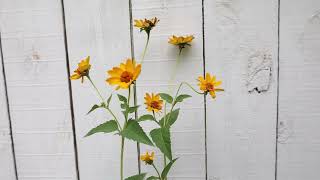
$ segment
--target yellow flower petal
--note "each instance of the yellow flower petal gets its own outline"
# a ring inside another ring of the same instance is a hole
[[[111,85],[117,85],[116,90],[121,89],[128,89],[133,82],[136,81],[136,80],[140,74],[141,70],[141,64],[135,64],[137,63],[133,60],[129,58],[123,63],[121,63],[118,67],[114,67],[110,70],[106,72],[109,76],[106,81],[108,83]]]

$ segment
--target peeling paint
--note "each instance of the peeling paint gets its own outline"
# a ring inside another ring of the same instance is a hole
[[[320,26],[320,10],[319,10],[315,12],[306,19],[303,30],[299,38],[299,43],[298,45],[302,52],[304,56],[304,60],[310,60],[317,59],[320,43],[319,38],[320,40],[320,30],[319,32]]]
[[[223,25],[223,27],[232,27],[237,24],[238,24],[239,19],[238,16],[239,16],[237,11],[233,8],[233,0],[221,0],[217,2],[216,3],[216,8],[217,14],[219,14],[220,15],[216,17],[219,18],[219,24]]]
[[[251,93],[255,91],[259,93],[268,91],[271,83],[272,75],[272,58],[270,53],[263,51],[258,51],[250,56],[248,60],[247,84],[248,92]]]
[[[290,138],[291,137],[293,136],[293,132],[289,130],[291,129],[282,121],[279,122],[278,133],[278,143],[281,144],[286,144],[287,142]]]

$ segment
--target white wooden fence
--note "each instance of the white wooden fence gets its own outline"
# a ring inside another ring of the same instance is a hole
[[[167,44],[167,38],[173,34],[193,34],[196,38],[191,48],[184,52],[184,58],[177,71],[177,80],[194,82],[195,77],[205,72],[213,72],[224,82],[223,87],[227,90],[215,100],[205,100],[201,97],[194,97],[192,102],[187,103],[178,123],[173,129],[176,154],[180,156],[175,171],[170,175],[170,179],[213,180],[320,180],[320,174],[320,0],[131,0],[0,0],[1,65],[0,84],[0,180],[118,180],[118,167],[119,145],[117,137],[98,135],[87,138],[82,138],[87,131],[107,118],[102,111],[85,117],[88,108],[98,100],[89,85],[69,81],[68,76],[79,60],[89,54],[92,59],[92,76],[106,95],[114,91],[103,82],[106,70],[128,57],[134,56],[139,60],[144,44],[145,36],[136,29],[131,29],[131,18],[158,17],[161,21],[152,33],[151,40],[138,87],[139,105],[146,91],[166,90],[172,86],[169,81],[175,62],[175,49]],[[135,142],[131,142],[126,151],[126,176],[137,173],[137,155]],[[150,147],[141,146],[142,151]]]

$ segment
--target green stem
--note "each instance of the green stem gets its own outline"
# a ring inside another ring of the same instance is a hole
[[[141,65],[144,61],[144,59],[147,51],[148,43],[149,45],[150,34],[147,35],[147,40],[145,45],[144,50],[142,54],[141,61]]]
[[[176,75],[178,67],[180,61],[180,57],[182,52],[182,48],[180,48],[179,51],[176,61],[176,62],[173,73],[172,74],[170,78],[170,80],[169,84],[173,84],[173,82],[176,77]],[[173,87],[171,90],[171,87],[169,91],[172,92],[173,91]]]
[[[110,105],[106,104],[106,103],[103,97],[98,89],[95,85],[93,81],[91,79],[89,75],[87,77],[94,88],[99,96],[103,103],[107,105],[107,107],[103,107],[108,111],[108,114],[109,112],[117,123],[120,130],[121,132],[122,130],[122,128],[116,116],[115,115],[108,106]]]
[[[130,103],[131,93],[131,84],[128,89],[128,98],[127,102],[130,107]]]
[[[153,114],[154,120],[161,128],[161,124],[157,121],[155,114],[154,110],[153,112],[152,110]]]
[[[96,86],[93,82],[89,75],[87,77],[93,86],[99,96],[103,102],[105,101],[103,97],[100,92]]]
[[[161,176],[158,170],[154,164],[153,162],[152,165],[157,173],[160,180],[162,180]]]
[[[164,161],[164,169],[167,165],[167,160],[165,155],[163,153],[163,159],[164,157],[163,161],[164,159],[163,163]],[[168,179],[166,178],[165,176],[164,180]]]
[[[120,161],[121,159],[120,166],[120,176],[121,178],[119,179],[123,180],[124,179],[123,172],[123,168],[124,170],[123,166],[124,162],[123,163],[124,159],[124,145],[125,141],[124,137],[121,137],[121,148]]]
[[[182,82],[182,84],[184,84],[188,86],[190,89],[191,87],[191,91],[192,90],[196,93],[201,95],[206,94],[201,92],[200,92],[194,89],[190,84],[186,82]]]
[[[140,175],[141,172],[140,156],[140,145],[137,141],[137,151],[138,167],[138,171]],[[147,39],[144,49],[142,56],[141,63],[142,64],[144,60],[147,50],[148,45],[149,43],[150,35],[148,32],[147,37]],[[135,82],[133,91],[134,95],[134,106],[137,106],[137,97],[136,88],[136,84]],[[135,114],[135,119],[138,119],[138,112],[136,109]]]
[[[170,109],[170,113],[167,119],[165,119],[165,123],[166,125],[166,121],[169,119],[170,119],[171,114],[175,105],[175,102],[180,90],[182,86],[183,85],[185,84],[186,85],[190,88],[196,93],[202,95],[206,93],[199,92],[192,87],[189,83],[185,82],[181,82],[178,88],[174,98],[173,101],[172,105]]]

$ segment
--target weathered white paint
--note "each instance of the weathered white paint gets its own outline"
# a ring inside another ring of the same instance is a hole
[[[114,93],[111,108],[115,110],[118,117],[123,117],[118,104],[113,103],[119,101],[115,93],[121,93],[127,96],[127,91],[121,90],[115,92],[114,88],[106,84],[105,80],[107,77],[106,71],[110,69],[114,66],[117,66],[127,58],[131,57],[129,13],[129,3],[125,1],[112,0],[114,1],[96,0],[91,1],[83,0],[69,0],[65,2],[68,43],[68,47],[70,58],[70,67],[71,71],[75,69],[80,59],[90,55],[92,66],[90,73],[91,77],[106,99],[112,92]],[[99,180],[112,179],[120,179],[119,173],[120,161],[120,137],[112,134],[96,134],[86,138],[82,137],[92,128],[108,120],[111,120],[111,116],[104,110],[98,110],[86,116],[86,114],[94,104],[99,104],[100,100],[96,93],[88,81],[86,81],[82,84],[78,81],[73,81],[72,85],[78,145],[80,178],[85,179]],[[135,142],[130,141],[126,141],[125,168],[125,177],[139,173],[137,168],[136,149]]]
[[[50,0],[32,0],[28,1],[20,0],[1,0],[0,4],[1,28],[4,61],[8,86],[8,92],[11,118],[12,120],[14,143],[16,152],[18,174],[19,180],[29,179],[46,179],[75,180],[75,172],[70,110],[64,44],[62,18],[60,1]]]
[[[132,0],[132,7],[133,19],[139,19],[157,17],[160,19],[159,24],[152,30],[148,50],[143,63],[141,76],[138,82],[138,104],[144,104],[143,98],[146,92],[168,92],[173,93],[180,82],[185,81],[195,85],[197,76],[202,74],[203,70],[202,55],[202,30],[201,1],[187,0]],[[192,180],[204,179],[205,171],[204,164],[204,112],[203,97],[195,94],[187,88],[183,88],[182,92],[193,96],[192,100],[188,100],[181,106],[182,110],[179,119],[172,129],[172,138],[175,155],[180,157],[175,166],[174,170],[170,175],[170,179],[194,179]],[[168,37],[174,35],[187,35],[191,34],[196,37],[191,47],[184,49],[182,55],[180,62],[176,68],[176,60],[178,53],[178,48],[168,44]],[[134,27],[134,48],[137,61],[140,61],[146,40],[146,34]],[[156,151],[157,155],[156,163],[162,168],[162,159],[160,152]],[[143,171],[148,171],[154,173],[152,169],[142,164]],[[142,146],[142,154],[147,150],[153,150],[150,147]],[[155,126],[152,124],[144,123],[150,128]],[[174,81],[171,76],[176,75]]]
[[[320,126],[320,113],[319,109],[320,105],[319,98],[320,100],[320,60],[319,62],[320,54],[319,50],[320,44],[320,2],[316,0],[307,0],[303,1],[295,0],[281,0],[280,19],[280,63],[279,116],[279,139],[278,144],[279,148],[278,155],[278,180],[284,180],[288,179],[293,180],[309,179],[307,180],[317,180],[320,176],[319,168],[320,164],[320,135],[318,127]]]
[[[278,0],[204,0],[206,71],[214,73],[221,80],[226,91],[217,95],[217,100],[207,99],[208,163],[208,180],[275,180],[276,162],[277,80],[277,58]],[[42,179],[76,180],[76,175],[66,63],[64,44],[61,0],[0,0],[0,26],[2,37],[5,67],[8,84],[10,111],[12,119],[19,180]],[[295,1],[281,0],[280,13],[280,72],[279,99],[278,180],[318,180],[320,175],[317,169],[320,164],[318,122],[320,118],[318,98],[320,98],[319,69],[320,15],[319,11],[320,3],[316,0]],[[174,91],[174,82],[187,81],[195,85],[197,76],[203,73],[202,54],[202,0],[132,0],[133,19],[158,17],[160,21],[158,25],[152,32],[149,47],[138,84],[138,104],[143,105],[139,114],[145,113],[143,98],[145,92]],[[105,71],[131,56],[130,35],[129,2],[116,0],[65,0],[66,23],[71,73],[80,59],[90,55],[92,66],[91,76],[106,97],[112,92],[117,93],[104,82],[106,75]],[[88,82],[72,81],[73,100],[78,146],[80,179],[85,180],[119,179],[119,137],[101,134],[86,138],[82,138],[91,128],[111,118],[103,111],[98,111],[86,116],[88,109],[100,101]],[[185,92],[193,95],[192,101],[186,101],[180,118],[172,130],[174,135],[173,141],[176,155],[181,157],[169,179],[205,180],[204,118],[203,99],[184,87]],[[3,78],[0,72],[0,179],[9,180],[15,179]],[[175,70],[177,49],[166,42],[171,34],[183,35],[192,34],[196,37],[191,48],[185,49],[179,65]],[[137,173],[137,154],[134,142],[127,141],[125,172],[127,176]],[[141,33],[135,27],[133,33],[135,57],[140,61],[146,37],[145,33]],[[157,150],[156,164],[162,165],[162,158]],[[147,167],[142,163],[142,172],[153,172],[151,168]],[[121,116],[117,103],[111,103],[114,110]],[[143,145],[142,152],[155,149]],[[153,128],[153,124],[145,123],[146,130]],[[170,81],[172,74],[176,74],[175,81]],[[127,91],[118,91],[125,95]]]
[[[269,180],[274,179],[275,173],[275,145],[277,102],[277,19],[278,4],[277,0],[257,0],[253,1],[247,0],[234,1],[230,0],[207,0],[205,3],[205,40],[206,62],[206,71],[216,74],[217,78],[223,81],[223,87],[226,91],[218,94],[214,101],[208,97],[207,102],[208,142],[208,179],[213,180]],[[263,92],[257,93],[255,89]]]
[[[15,176],[14,161],[12,151],[12,145],[10,133],[9,123],[7,101],[6,96],[4,79],[2,71],[3,70],[2,63],[0,63],[0,82],[1,80],[0,89],[0,141],[0,179],[11,180],[15,180]],[[2,61],[1,54],[1,50],[0,53],[0,62]]]

